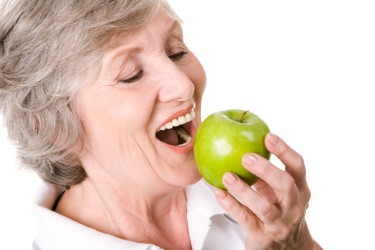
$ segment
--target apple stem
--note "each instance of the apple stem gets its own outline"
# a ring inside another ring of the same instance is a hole
[[[239,122],[242,123],[245,116],[249,111],[250,110],[247,110],[243,112],[240,118]]]

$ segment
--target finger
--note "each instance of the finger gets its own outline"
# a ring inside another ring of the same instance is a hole
[[[258,218],[245,206],[239,202],[231,195],[227,192],[221,189],[216,189],[216,196],[217,200],[222,207],[233,217],[233,219],[241,225],[241,227],[249,229],[255,229],[257,226],[257,222]]]
[[[260,179],[251,187],[258,193],[263,196],[267,199],[272,203],[274,204],[277,203],[277,197],[272,187],[262,179]]]
[[[279,137],[274,134],[270,133],[266,135],[265,144],[267,149],[274,155],[285,165],[285,169],[294,179],[296,183],[298,188],[301,189],[305,188],[307,184],[306,181],[306,171],[304,161],[301,155],[299,154],[288,145]]]
[[[234,174],[230,172],[224,174],[223,179],[223,183],[227,189],[230,193],[232,195],[237,198],[240,202],[253,212],[263,223],[271,223],[275,221],[275,219],[279,217],[280,213],[279,209],[271,202],[267,199],[259,194],[250,187],[249,185]]]
[[[249,153],[244,155],[242,159],[242,163],[245,168],[252,173],[257,176],[269,185],[272,189],[280,191],[285,191],[286,187],[285,183],[295,184],[293,178],[287,173],[279,168],[275,166],[268,160],[256,154],[252,153]]]
[[[246,169],[260,178],[270,186],[274,191],[276,195],[277,199],[277,204],[283,205],[283,207],[288,207],[295,202],[296,197],[298,197],[298,189],[294,180],[290,174],[278,168],[271,163],[266,159],[256,154],[251,153],[249,154],[245,154],[242,160],[243,165]]]
[[[216,189],[216,198],[218,202],[228,213],[245,231],[246,232],[257,232],[258,230],[258,218],[246,207],[240,203],[231,195],[227,192],[221,189]]]

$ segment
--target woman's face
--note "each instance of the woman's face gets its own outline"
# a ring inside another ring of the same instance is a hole
[[[197,58],[184,46],[182,30],[179,22],[168,14],[163,8],[156,17],[139,30],[125,37],[119,46],[107,52],[102,61],[102,66],[98,78],[81,89],[76,98],[77,109],[85,130],[85,150],[82,156],[83,165],[89,176],[99,172],[108,174],[114,180],[137,187],[155,186],[161,183],[170,186],[184,186],[196,182],[200,177],[195,166],[193,151],[193,140],[200,121],[201,105],[201,100],[205,85],[205,73]]]

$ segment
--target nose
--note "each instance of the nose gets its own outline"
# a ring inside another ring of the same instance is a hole
[[[192,81],[186,72],[174,62],[167,58],[164,62],[159,64],[160,86],[158,96],[159,101],[164,102],[179,101],[179,102],[188,100],[192,98],[194,94],[194,85]]]

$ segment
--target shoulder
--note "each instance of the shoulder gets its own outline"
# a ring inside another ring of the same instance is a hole
[[[39,229],[32,247],[33,250],[46,249],[62,250],[71,249],[88,249],[92,250],[107,249],[118,249],[155,250],[160,248],[154,245],[132,242],[107,234],[98,231],[88,227],[52,211],[53,205],[61,192],[63,192],[63,189],[57,186],[51,184],[43,183],[37,193],[33,207]]]

